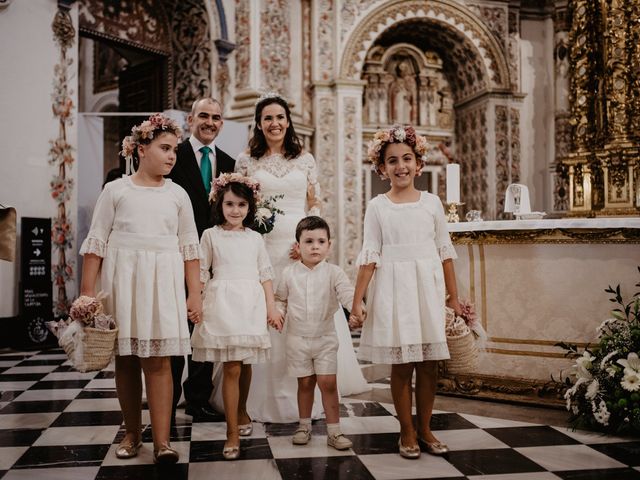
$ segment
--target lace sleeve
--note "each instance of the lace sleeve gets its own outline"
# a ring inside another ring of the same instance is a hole
[[[258,234],[256,233],[257,237],[258,247],[258,265],[259,281],[262,283],[269,280],[273,280],[275,278],[275,274],[270,261],[263,238]]]
[[[245,176],[249,176],[249,164],[250,158],[247,152],[242,152],[236,159],[235,167],[235,171]]]
[[[93,254],[104,258],[106,255],[106,243],[98,238],[92,237],[87,237],[84,242],[83,242],[79,252],[80,255]]]
[[[382,248],[382,232],[381,225],[379,221],[375,205],[372,200],[367,208],[364,220],[364,230],[363,245],[360,253],[357,258],[356,263],[357,267],[374,263],[377,268],[380,264],[380,255]]]
[[[201,252],[198,243],[193,243],[195,244],[183,245],[180,246],[180,252],[182,255],[184,261],[196,260],[202,257]]]
[[[449,259],[457,259],[457,254],[452,244],[448,230],[447,223],[442,203],[438,197],[435,197],[435,239],[441,261]]]

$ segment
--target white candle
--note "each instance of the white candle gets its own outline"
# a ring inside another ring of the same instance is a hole
[[[447,164],[446,169],[446,200],[448,204],[456,203],[460,203],[460,165],[453,163],[451,164]]]

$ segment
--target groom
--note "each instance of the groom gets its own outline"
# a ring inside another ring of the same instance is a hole
[[[168,177],[186,190],[192,203],[198,233],[200,237],[204,230],[212,226],[208,197],[212,180],[221,174],[234,171],[235,161],[215,145],[215,140],[223,126],[222,109],[220,102],[212,98],[203,98],[195,101],[187,120],[191,134],[190,138],[177,146],[177,162]],[[209,362],[195,362],[188,356],[188,376],[184,384],[184,389],[186,404],[185,413],[192,416],[194,421],[217,421],[221,417],[210,407],[209,400],[213,391],[212,378],[213,364]],[[172,424],[175,424],[175,411],[182,392],[181,380],[185,362],[183,357],[171,357],[174,391],[172,417]],[[190,322],[189,327],[194,328]]]

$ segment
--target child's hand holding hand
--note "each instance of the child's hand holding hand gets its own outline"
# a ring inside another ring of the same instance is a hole
[[[267,321],[268,325],[275,329],[279,332],[281,332],[283,328],[284,320],[282,314],[278,310],[274,308],[273,310],[269,311],[267,317]]]
[[[349,318],[349,325],[351,329],[360,328],[363,324],[366,317],[366,310],[361,306],[356,307],[352,308],[350,317]]]
[[[193,323],[197,324],[201,321],[202,313],[202,297],[200,293],[189,294],[186,302],[187,306],[188,319]]]

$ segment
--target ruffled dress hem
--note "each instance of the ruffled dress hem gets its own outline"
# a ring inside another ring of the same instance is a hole
[[[400,364],[427,361],[445,360],[450,358],[449,352],[446,342],[434,343],[406,345],[396,347],[379,346],[375,347],[370,345],[360,344],[358,355],[358,359],[380,364]]]
[[[194,361],[203,362],[219,362],[240,361],[244,364],[266,363],[270,358],[270,347],[265,348],[253,347],[233,347],[229,346],[220,348],[198,348],[194,347],[192,357]]]

